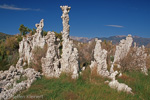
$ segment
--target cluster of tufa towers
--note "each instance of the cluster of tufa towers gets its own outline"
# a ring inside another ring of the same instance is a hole
[[[42,32],[44,25],[44,20],[42,19],[39,24],[34,25],[37,27],[36,32],[35,34],[26,38],[23,38],[23,41],[20,42],[19,55],[20,53],[20,62],[27,61],[29,65],[31,61],[34,61],[33,55],[32,51],[37,47],[39,47],[43,48],[45,44],[46,45],[48,46],[46,54],[46,56],[41,58],[42,70],[43,74],[47,77],[59,77],[62,72],[69,73],[71,73],[73,79],[78,77],[79,68],[78,59],[78,51],[77,49],[73,47],[73,42],[69,37],[70,28],[69,21],[69,16],[68,14],[71,8],[72,7],[64,6],[60,6],[60,9],[61,7],[63,13],[61,17],[62,18],[63,30],[61,33],[62,33],[62,40],[63,40],[62,44],[58,38],[57,39],[54,32],[52,32],[48,31],[46,36],[44,36],[43,37]],[[60,45],[62,45],[62,53],[60,53]],[[22,64],[17,64],[20,65]]]
[[[36,80],[36,78],[41,76],[41,73],[36,71],[32,68],[22,69],[25,67],[23,66],[28,66],[32,63],[36,63],[37,62],[34,57],[37,53],[33,53],[36,48],[43,48],[47,46],[46,54],[40,59],[42,70],[42,75],[46,76],[47,77],[58,77],[63,73],[68,73],[72,75],[70,76],[74,79],[78,78],[79,74],[79,62],[78,57],[79,59],[77,48],[74,47],[73,42],[69,37],[70,28],[69,21],[69,17],[68,13],[70,12],[71,7],[65,6],[60,6],[63,12],[61,18],[62,18],[63,30],[61,33],[62,35],[62,40],[61,40],[57,37],[56,36],[54,32],[48,31],[46,36],[43,36],[42,31],[43,33],[44,22],[43,18],[38,24],[35,24],[36,28],[36,33],[33,35],[28,35],[25,37],[23,37],[23,39],[19,44],[19,59],[16,65],[17,66],[11,66],[9,70],[2,72],[0,71],[1,76],[0,77],[1,88],[3,89],[0,95],[0,99],[8,99],[10,98],[18,92],[24,89],[25,88],[26,89],[30,87],[32,83]],[[130,93],[132,93],[132,89],[125,84],[123,83],[119,83],[116,79],[116,75],[118,74],[122,75],[120,71],[115,71],[114,68],[114,64],[117,65],[117,68],[120,68],[121,60],[126,57],[130,50],[133,42],[133,39],[131,35],[129,35],[126,37],[127,38],[120,41],[119,45],[116,46],[116,50],[114,56],[114,60],[115,61],[111,62],[111,66],[110,70],[108,70],[107,59],[108,51],[102,48],[101,44],[102,40],[95,39],[96,44],[94,50],[94,58],[90,66],[91,70],[96,69],[98,75],[112,79],[110,80],[112,81],[107,81],[108,85],[112,88],[116,89],[119,91],[124,91]],[[140,47],[137,47],[135,43],[132,56],[135,59],[132,59],[132,64],[130,65],[138,66],[145,75],[147,75],[146,60],[147,55],[145,52],[145,48],[144,46]],[[19,80],[21,76],[26,76],[27,80],[17,84],[15,80]],[[11,84],[12,85],[13,89],[8,89],[8,88]]]

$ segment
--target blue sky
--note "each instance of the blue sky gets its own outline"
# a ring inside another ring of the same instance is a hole
[[[61,32],[62,28],[62,22],[61,18],[62,12],[60,8],[61,5],[67,5],[71,6],[71,10],[69,14],[70,20],[69,22],[70,26],[70,35],[72,36],[87,37],[106,37],[118,35],[125,35],[130,34],[138,36],[150,38],[150,0],[0,0],[0,32],[3,32],[9,34],[15,34],[19,33],[18,27],[22,24],[23,24],[28,27],[32,29],[32,28],[36,28],[35,25],[37,23],[43,18],[44,20],[44,30],[48,31],[52,31]]]

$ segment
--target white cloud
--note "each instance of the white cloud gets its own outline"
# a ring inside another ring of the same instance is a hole
[[[24,11],[28,10],[35,11],[40,11],[40,9],[36,9],[26,8],[20,8],[13,5],[12,5],[2,4],[4,5],[0,5],[0,9],[4,9],[13,10],[20,10]]]
[[[104,25],[107,26],[120,28],[123,28],[125,26],[117,25]]]

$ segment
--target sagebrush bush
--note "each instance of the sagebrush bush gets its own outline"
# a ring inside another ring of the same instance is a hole
[[[146,63],[145,59],[146,60],[144,57],[143,59],[144,55],[144,54],[140,52],[138,56],[137,54],[137,50],[135,48],[131,47],[130,51],[128,52],[127,56],[122,59],[121,60],[120,62],[121,68],[123,72],[128,71],[141,71],[141,68],[145,67],[146,65],[144,67],[144,63]],[[149,67],[148,63],[147,61],[147,64]],[[147,60],[149,59],[148,57]]]
[[[34,49],[32,53],[33,53],[33,58],[30,64],[30,66],[36,70],[37,71],[42,72],[41,62],[41,58],[46,56],[47,49],[47,45],[45,45],[44,48],[36,47]]]
[[[95,47],[95,41],[91,41],[91,43],[82,43],[74,40],[75,47],[78,49],[79,55],[79,59],[80,67],[86,66],[90,65],[91,61],[92,59],[93,61],[93,51]]]

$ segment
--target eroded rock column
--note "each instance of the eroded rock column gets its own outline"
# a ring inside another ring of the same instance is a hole
[[[17,65],[21,65],[21,63],[19,62],[27,61],[27,62],[29,65],[32,59],[33,59],[32,52],[35,47],[39,47],[43,48],[46,43],[46,42],[43,36],[42,37],[42,33],[44,25],[44,21],[42,18],[39,24],[35,24],[36,28],[37,26],[36,32],[35,34],[31,36],[27,35],[27,37],[23,37],[23,39],[19,44],[19,54],[20,58],[18,63],[17,64]]]
[[[47,77],[59,77],[60,73],[61,73],[60,70],[61,67],[60,62],[58,58],[58,51],[57,53],[58,49],[57,46],[55,44],[56,41],[55,34],[56,33],[52,32],[49,31],[46,36],[45,38],[47,45],[48,48],[47,49],[46,57],[44,59],[44,56],[41,60],[42,64],[42,68],[43,74]]]
[[[69,38],[70,25],[69,24],[69,16],[68,14],[71,8],[72,7],[64,6],[60,6],[60,9],[61,7],[63,13],[61,17],[62,19],[63,28],[62,35],[63,42],[62,43],[63,48],[62,49],[62,53],[61,57],[62,57],[61,61],[61,65],[62,69],[61,67],[62,72],[72,73],[72,78],[76,78],[78,75],[79,66],[78,65],[78,50],[75,48],[73,48],[73,40],[72,42]]]
[[[44,47],[45,43],[45,39],[43,37],[43,31],[44,23],[44,19],[41,19],[41,20],[39,24],[35,24],[36,28],[37,26],[36,32],[33,37],[33,48],[37,46],[41,47],[42,49]]]
[[[94,61],[92,61],[90,67],[91,69],[95,67],[97,67],[97,73],[102,76],[109,76],[109,73],[107,69],[107,61],[106,63],[107,55],[107,51],[106,50],[101,48],[101,40],[96,39],[96,43],[94,51]]]
[[[118,62],[126,56],[127,56],[128,53],[132,45],[133,39],[131,35],[128,35],[126,38],[126,40],[124,39],[121,40],[118,46],[116,46],[116,50],[114,58],[114,62]]]

